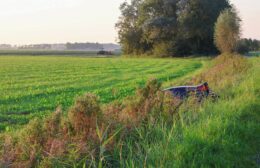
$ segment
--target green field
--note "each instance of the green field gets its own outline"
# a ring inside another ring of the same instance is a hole
[[[1,57],[1,94],[1,119],[2,129],[25,123],[33,117],[31,121],[23,127],[19,125],[19,129],[8,129],[0,133],[0,167],[24,165],[24,167],[97,167],[165,167],[259,167],[260,132],[259,83],[260,62],[259,57],[245,58],[238,55],[224,54],[211,61],[204,59],[129,59],[109,58],[49,57]],[[206,99],[199,104],[193,96],[183,101],[176,111],[171,111],[177,104],[173,104],[172,97],[162,96],[159,90],[165,87],[191,81],[194,85],[200,81],[207,81],[212,89],[220,97],[216,100]],[[159,86],[155,80],[147,82],[144,87],[134,94],[134,90],[139,86],[144,86],[145,81],[151,77],[155,77],[162,81],[163,87]],[[95,97],[84,92],[91,92],[99,95],[101,99],[101,106],[96,101]],[[50,114],[60,103],[64,110]],[[81,95],[76,102],[71,105],[77,95]],[[108,103],[116,99],[123,102]],[[47,116],[43,119],[38,119],[39,116]],[[123,98],[129,95],[134,95],[127,99]],[[97,152],[93,157],[93,151]]]
[[[28,122],[32,117],[39,116],[44,116],[53,111],[57,106],[61,105],[65,110],[71,106],[76,96],[89,92],[99,95],[102,103],[107,103],[116,99],[120,99],[134,93],[136,87],[144,85],[148,78],[155,78],[165,82],[170,82],[187,75],[202,67],[203,63],[202,59],[131,59],[109,58],[93,58],[71,57],[55,57],[47,56],[43,57],[21,56],[0,56],[0,127],[2,130],[9,126],[24,124]]]

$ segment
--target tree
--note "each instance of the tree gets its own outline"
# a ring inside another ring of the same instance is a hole
[[[241,39],[241,41],[240,39],[238,43],[237,43],[235,51],[240,54],[245,54],[249,52],[250,51],[250,47],[247,42],[247,39]]]
[[[122,14],[116,26],[118,30],[118,38],[125,54],[152,54],[158,56],[170,56],[196,54],[206,54],[213,53],[217,51],[214,45],[214,25],[221,11],[230,7],[229,0],[131,0],[131,3],[124,2],[120,8]]]
[[[259,51],[260,47],[260,41],[255,39],[251,39],[243,38],[244,39],[240,39],[238,43],[236,48],[236,52],[243,54],[248,53],[250,51]]]
[[[188,54],[208,54],[216,52],[216,49],[214,45],[214,26],[217,19],[221,11],[227,8],[231,7],[228,0],[180,0],[178,4],[178,11],[179,39],[184,44]]]
[[[231,9],[227,9],[222,12],[217,20],[215,27],[215,43],[220,52],[225,53],[230,53],[235,51],[237,45],[240,38],[240,24],[241,20],[238,16],[236,10],[233,8],[229,8]]]
[[[146,50],[146,46],[147,46],[142,40],[143,33],[142,29],[138,24],[138,18],[139,6],[141,2],[141,0],[132,0],[130,5],[126,2],[122,3],[120,7],[120,8],[122,15],[119,19],[120,20],[116,23],[116,27],[118,30],[118,34],[119,42],[122,46],[122,49],[125,54],[143,54]]]
[[[140,6],[140,12],[139,23],[140,23],[142,27],[144,32],[143,37],[146,41],[148,43],[151,45],[151,53],[157,56],[170,56],[175,54],[173,48],[174,48],[173,43],[176,39],[176,35],[178,30],[177,27],[177,6],[178,0],[145,0]]]

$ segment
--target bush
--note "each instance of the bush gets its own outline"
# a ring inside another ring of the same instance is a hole
[[[10,137],[7,135],[5,138],[6,146],[3,154],[7,159],[3,160],[4,166],[5,165],[11,164],[11,167],[34,167],[38,164],[41,159],[43,152],[43,146],[42,146],[46,140],[45,131],[44,133],[43,126],[43,121],[37,118],[32,120],[18,133]]]
[[[60,127],[62,126],[60,126],[62,118],[62,111],[61,107],[58,107],[54,113],[50,116],[45,119],[44,125],[45,131],[46,129],[47,136],[52,137],[56,137],[58,136],[60,132]]]
[[[77,167],[88,163],[94,167],[100,164],[106,165],[109,164],[105,161],[106,155],[111,154],[115,147],[121,141],[123,141],[138,127],[146,124],[151,125],[155,124],[158,120],[169,121],[173,118],[173,114],[177,113],[178,104],[179,102],[173,99],[172,95],[161,91],[161,84],[155,79],[150,79],[144,87],[137,90],[136,95],[129,97],[122,102],[115,102],[101,108],[97,97],[91,94],[87,94],[76,99],[75,103],[68,112],[67,116],[63,114],[60,107],[51,115],[43,120],[37,118],[30,121],[22,130],[19,134],[14,134],[6,133],[4,137],[0,137],[0,141],[5,145],[0,145],[0,166],[7,167],[11,164],[15,167],[50,167],[54,165],[58,167],[62,167],[66,166],[73,167]],[[123,132],[117,136],[120,131]]]
[[[121,112],[119,118],[124,124],[129,125],[133,125],[137,126],[139,124],[143,121],[146,120],[149,114],[153,113],[153,111],[157,111],[158,113],[160,107],[160,103],[161,103],[159,98],[160,96],[159,90],[161,85],[159,84],[157,80],[153,79],[152,79],[147,82],[147,83],[145,87],[141,89],[138,89],[135,96],[131,97],[130,97],[124,101],[123,100],[122,106],[124,107]]]
[[[229,53],[234,52],[238,41],[240,37],[240,18],[239,18],[235,9],[231,8],[232,9],[227,9],[222,12],[219,17],[216,23],[215,28],[215,44],[221,53]]]
[[[96,128],[97,121],[101,123],[102,121],[102,112],[99,103],[98,99],[95,95],[89,94],[87,94],[83,96],[78,98],[75,103],[73,107],[69,110],[68,117],[71,124],[75,133],[82,136],[89,137],[94,136]]]
[[[172,47],[169,43],[165,42],[160,42],[162,43],[158,43],[153,46],[153,54],[157,57],[166,57],[173,56],[173,53],[171,52],[173,45]]]

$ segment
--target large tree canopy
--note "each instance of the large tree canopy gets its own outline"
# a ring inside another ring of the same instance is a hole
[[[154,54],[158,56],[170,56],[194,54],[208,54],[216,51],[214,44],[214,25],[221,11],[230,7],[229,0],[132,0],[130,4],[126,2],[123,3],[120,8],[122,14],[116,26],[118,30],[119,37],[119,41],[122,46],[124,53],[129,54]]]

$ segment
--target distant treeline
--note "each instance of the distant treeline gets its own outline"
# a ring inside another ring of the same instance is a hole
[[[104,50],[103,47],[103,45],[98,43],[66,43],[66,49],[71,50],[96,50],[94,51]]]
[[[0,55],[29,55],[33,56],[50,55],[69,55],[88,56],[96,55],[97,53],[98,52],[82,51],[58,51],[46,50],[22,50],[18,49],[20,50],[0,50]]]
[[[217,50],[214,44],[214,31],[215,23],[221,11],[227,8],[231,8],[232,6],[228,0],[133,0],[129,3],[125,2],[121,5],[121,16],[116,26],[118,30],[119,37],[119,41],[125,54],[133,54],[137,55],[146,54],[150,54],[160,56],[178,56],[196,54],[210,54],[217,53]]]
[[[238,52],[241,53],[247,53],[251,51],[251,52],[254,51],[260,51],[260,41],[255,39],[251,39],[243,38],[245,39],[241,39],[238,44],[237,49]]]
[[[114,51],[115,52],[110,52],[112,54],[108,54],[107,55],[108,51],[105,51],[104,55],[103,53],[99,54],[99,52],[95,51],[80,51],[74,50],[76,51],[62,50],[24,50],[18,49],[20,50],[0,50],[0,56],[10,56],[14,55],[25,56],[47,56],[45,55],[54,56],[91,56],[89,57],[97,56],[101,56],[101,55],[105,56],[109,56],[113,55],[115,56],[120,55],[120,52]]]
[[[110,43],[105,44],[99,43],[90,43],[86,42],[88,43],[72,43],[48,44],[33,44],[29,45],[13,46],[9,44],[0,44],[0,49],[3,50],[71,50],[88,51],[98,51],[102,50],[109,51],[116,51],[120,50],[121,47],[119,45]]]

